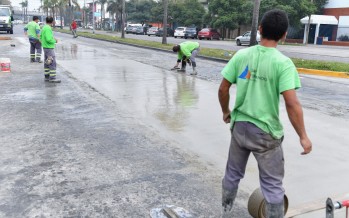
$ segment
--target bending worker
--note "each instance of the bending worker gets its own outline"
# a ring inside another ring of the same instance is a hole
[[[186,72],[186,65],[187,63],[192,65],[193,69],[192,73],[189,74],[193,75],[197,75],[196,67],[196,63],[195,58],[200,50],[200,46],[198,42],[195,42],[187,41],[177,45],[173,46],[173,50],[174,52],[178,52],[178,57],[176,65],[175,64],[174,68],[178,68],[179,63],[182,62],[181,69],[178,69],[178,72]]]

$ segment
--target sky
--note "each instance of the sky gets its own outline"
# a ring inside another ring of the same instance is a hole
[[[40,0],[28,0],[28,10],[32,11],[32,10],[36,9],[37,10],[40,6],[41,5]],[[22,0],[10,0],[12,4],[12,6],[15,6],[20,7],[20,2],[21,4]],[[84,0],[78,0],[78,1],[81,7],[82,5],[83,7],[84,1]],[[85,0],[86,4],[88,2],[91,2],[91,0]]]

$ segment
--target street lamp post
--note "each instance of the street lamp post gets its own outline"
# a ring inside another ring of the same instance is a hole
[[[94,15],[95,11],[94,13],[95,5],[95,1],[93,0],[93,6],[92,10],[93,14],[93,34],[95,34],[95,22]]]

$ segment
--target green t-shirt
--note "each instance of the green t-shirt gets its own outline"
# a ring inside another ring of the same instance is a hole
[[[29,22],[26,26],[25,25],[24,31],[26,31],[28,35],[29,38],[33,38],[38,39],[38,37],[37,35],[41,34],[40,33],[40,28],[39,24],[34,21]]]
[[[186,58],[190,58],[191,56],[191,52],[195,49],[199,48],[199,43],[197,42],[185,41],[187,42],[180,43],[180,51],[178,51],[178,60],[182,60],[183,56],[186,56]]]
[[[301,87],[299,76],[295,66],[292,61],[281,53],[275,48],[270,48],[258,45],[241,50],[237,52],[221,72],[224,78],[230,82],[237,85],[235,104],[231,114],[231,126],[233,127],[235,121],[248,121],[253,123],[264,131],[270,134],[277,140],[283,136],[283,128],[279,118],[279,97],[282,92],[293,89],[297,89]]]
[[[54,48],[56,43],[56,41],[53,35],[53,34],[51,26],[46,24],[42,29],[40,37],[42,46],[44,48]]]

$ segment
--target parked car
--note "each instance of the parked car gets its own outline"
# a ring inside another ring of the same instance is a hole
[[[146,28],[145,30],[146,27],[141,26],[137,26],[137,28],[136,26],[134,30],[133,28],[133,32],[134,34],[145,35],[146,31],[145,32]]]
[[[240,46],[243,44],[250,45],[250,43],[251,31],[248,31],[243,34],[243,35],[236,37],[236,43],[239,47]],[[261,39],[259,31],[257,31],[257,43],[260,43],[260,37]]]
[[[137,27],[131,26],[127,26],[125,30],[125,32],[126,34],[131,33],[133,33],[133,30]]]
[[[184,36],[185,39],[190,38],[195,39],[193,38],[197,38],[197,32],[196,28],[186,28]]]
[[[186,29],[186,27],[177,27],[174,32],[174,38],[175,38],[179,37],[184,38]]]
[[[170,28],[168,26],[167,31],[167,36],[174,36],[174,31]],[[158,28],[160,29],[156,32],[155,36],[160,36],[158,37],[163,36],[163,28]]]
[[[206,38],[208,40],[216,39],[218,40],[220,39],[220,35],[218,31],[215,29],[209,28],[205,28],[200,31],[199,30],[198,36],[199,40],[205,39]]]
[[[152,27],[148,29],[147,34],[149,36],[157,34],[155,33],[160,29],[158,27]]]

